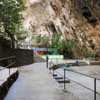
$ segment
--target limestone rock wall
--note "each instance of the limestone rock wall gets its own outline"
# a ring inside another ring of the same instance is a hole
[[[100,49],[100,17],[99,13],[100,9],[100,2],[96,0],[58,0],[30,0],[31,2],[28,0],[27,3],[27,8],[26,12],[25,21],[24,23],[26,23],[28,29],[34,34],[44,34],[50,36],[55,32],[61,33],[65,40],[69,40],[74,39],[77,44],[77,46],[75,50],[73,51],[76,57],[77,56],[83,56],[82,52],[84,51],[84,52],[88,50],[96,55],[96,57],[100,57],[100,53],[99,55]]]

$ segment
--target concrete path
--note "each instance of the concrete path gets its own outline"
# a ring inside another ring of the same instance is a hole
[[[52,77],[52,76],[49,71],[46,67],[46,64],[44,63],[37,63],[27,66],[21,68],[20,70],[20,74],[18,79],[11,88],[6,97],[5,100],[79,100],[75,95],[70,92],[65,92],[63,91],[63,87],[60,86]]]
[[[11,88],[6,97],[5,100],[94,100],[94,96],[93,95],[94,93],[77,84],[73,82],[66,84],[66,88],[67,92],[64,92],[63,89],[63,84],[59,84],[54,80],[56,79],[53,79],[52,75],[48,69],[47,70],[45,61],[44,63],[40,62],[42,63],[37,63],[27,66],[22,67],[19,71],[20,71],[19,77],[18,79]],[[80,76],[80,78],[76,75],[73,77],[72,75],[71,77],[75,79],[79,79],[77,80],[81,81],[81,77],[83,80],[83,77]],[[100,95],[97,95],[97,100],[100,100]],[[68,76],[72,74],[70,73],[69,75],[67,72]],[[86,82],[85,79],[84,81]]]

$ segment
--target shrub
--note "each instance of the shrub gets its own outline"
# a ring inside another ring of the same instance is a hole
[[[84,55],[85,58],[91,59],[95,57],[95,56],[92,52],[88,51],[85,51],[83,55]]]

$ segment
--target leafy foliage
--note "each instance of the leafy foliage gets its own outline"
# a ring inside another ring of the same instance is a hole
[[[33,40],[34,40],[38,43],[40,43],[45,46],[47,46],[49,43],[49,37],[45,35],[40,35],[34,36],[33,34],[32,39]]]
[[[51,43],[51,47],[54,48],[58,49],[59,50],[68,49],[66,50],[71,50],[75,48],[76,46],[76,44],[74,40],[66,40],[62,39],[62,35],[57,33],[56,33],[52,35]]]
[[[62,34],[58,33],[54,33],[51,38],[47,36],[43,36],[39,35],[35,37],[33,35],[33,41],[35,38],[37,43],[41,43],[42,45],[49,46],[49,48],[53,48],[58,51],[58,53],[65,55],[69,56],[67,57],[71,56],[72,58],[73,54],[73,51],[76,47],[76,42],[73,40],[64,40],[62,36]]]
[[[16,29],[20,28],[20,27],[22,23],[22,15],[21,11],[24,9],[24,5],[23,0],[0,0],[0,26],[2,27],[0,31],[1,32],[9,34],[8,35],[11,39],[12,40],[14,41],[16,39],[14,37],[18,35],[16,33],[19,31]]]
[[[62,47],[61,34],[59,33],[54,33],[52,36],[51,43],[50,47],[52,48],[61,49]]]
[[[70,40],[65,43],[65,47],[69,50],[71,50],[75,48],[76,46],[76,44],[74,40]]]
[[[88,51],[85,51],[83,54],[85,58],[91,59],[96,57],[95,56],[92,52]]]

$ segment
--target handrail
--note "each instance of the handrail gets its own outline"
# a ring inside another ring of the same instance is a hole
[[[89,75],[79,72],[73,70],[68,68],[64,68],[64,90],[65,88],[66,90],[65,85],[66,73],[65,74],[66,71],[70,71],[76,73],[87,77],[95,79],[94,80],[94,89],[93,90],[83,85],[82,84],[71,79],[70,80],[78,84],[79,85],[80,85],[85,88],[93,92],[94,92],[94,100],[96,100],[96,94],[99,94],[100,95],[99,91],[98,93],[96,89],[97,82],[96,84],[96,80],[100,80],[100,78],[94,77],[91,75]],[[48,63],[48,60],[47,61]]]
[[[0,70],[1,71],[8,68],[9,72],[9,77],[10,75],[10,67],[16,63],[16,61],[13,61],[11,62],[6,66],[1,69]],[[11,58],[12,60],[16,58],[15,56],[10,56],[12,57],[1,58],[0,61],[1,61],[5,60],[3,61],[8,60],[8,62]]]
[[[7,66],[5,67],[8,68],[16,63],[17,62],[13,62],[11,63]]]
[[[9,56],[11,57],[0,58],[0,61],[3,61],[8,60],[8,62],[11,58],[12,60],[16,58],[15,56]],[[1,69],[0,70],[2,70],[6,68],[8,68],[16,63],[16,61],[14,61],[12,62],[6,66]]]
[[[9,66],[4,67],[1,69],[0,70],[0,71],[6,69],[7,68],[11,68],[9,67],[13,65],[17,62],[14,62],[8,65]]]
[[[13,56],[9,56],[11,57],[0,58],[0,62],[3,63],[2,61],[8,61],[8,65],[7,65],[3,67],[8,68],[16,63],[15,58],[17,57]],[[9,60],[12,60],[12,62],[9,62]],[[0,68],[0,70],[1,70],[1,69]]]
[[[9,59],[16,58],[15,56],[12,56],[8,57],[0,58],[0,62],[1,61]]]
[[[94,92],[94,90],[87,87],[76,81],[72,79],[70,79],[71,81],[72,81],[77,84],[93,92]],[[57,73],[62,76],[63,76],[61,73],[57,72],[55,73]],[[97,91],[96,93],[100,95],[99,91],[98,93]],[[68,78],[69,79],[68,77],[65,78]]]
[[[96,85],[97,85],[96,81],[99,80],[100,80],[100,79],[86,74],[82,73],[69,69],[66,69],[65,67],[64,71],[67,71],[65,70],[70,71],[81,75],[91,78],[95,79],[94,80],[94,91],[93,89],[94,95],[94,100],[96,100],[96,94],[100,94],[98,91],[97,93]],[[82,86],[83,86],[83,87],[88,89],[90,90],[92,90],[83,85],[79,83],[78,84]],[[75,80],[74,82],[76,82]]]
[[[89,75],[79,72],[73,70],[68,68],[65,68],[65,70],[73,72],[87,77],[92,78],[97,78],[95,79],[100,80],[100,78],[94,77],[90,75]]]

